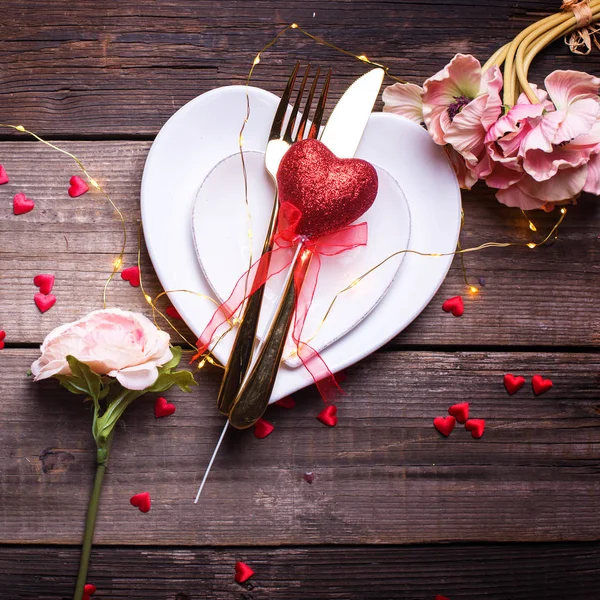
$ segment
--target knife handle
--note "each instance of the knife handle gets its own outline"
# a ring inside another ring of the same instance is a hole
[[[229,421],[234,428],[245,429],[253,425],[264,413],[268,405],[276,379],[288,334],[296,306],[296,286],[301,287],[307,272],[312,256],[312,251],[305,249],[300,249],[286,284],[282,298],[268,333],[262,345],[256,362],[238,395],[229,415]]]
[[[218,410],[224,415],[228,416],[239,392],[251,361],[255,345],[257,331],[265,285],[262,285],[247,299],[235,339],[233,347],[227,363],[219,391],[217,403]],[[274,232],[278,216],[278,197],[276,192],[273,209],[262,252],[262,256],[272,250]]]

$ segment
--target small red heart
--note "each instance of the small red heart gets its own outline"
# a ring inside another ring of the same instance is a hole
[[[82,195],[89,191],[89,187],[85,181],[81,177],[77,176],[70,177],[70,186],[68,190],[68,193],[70,197],[74,198]]]
[[[273,432],[274,426],[269,422],[264,419],[260,418],[255,424],[254,430],[254,434],[256,438],[261,439],[265,438]]]
[[[511,395],[517,392],[523,386],[525,382],[525,378],[521,376],[515,376],[509,373],[504,375],[504,385],[508,393]]]
[[[143,492],[134,495],[130,498],[130,502],[132,506],[139,508],[140,512],[145,513],[149,512],[151,505],[151,500],[149,492]]]
[[[433,420],[434,427],[444,436],[448,437],[454,428],[456,424],[456,420],[454,416],[443,417],[439,416]]]
[[[5,343],[4,341],[6,337],[6,335],[5,331],[1,330],[0,331],[0,350],[5,348]]]
[[[96,590],[96,586],[92,584],[85,584],[84,589],[84,594],[86,594],[89,596],[95,594]]]
[[[44,313],[54,306],[56,302],[56,296],[52,294],[44,295],[46,294],[38,293],[34,295],[34,301],[39,310]]]
[[[55,276],[51,274],[40,274],[35,276],[33,281],[35,286],[37,286],[42,294],[47,295],[51,293],[55,280]]]
[[[275,402],[276,405],[287,409],[291,409],[295,407],[295,400],[290,396],[281,399]]]
[[[34,200],[28,199],[23,193],[19,193],[14,196],[13,203],[13,211],[15,215],[19,215],[27,213],[33,210],[35,206]]]
[[[154,413],[156,418],[166,417],[172,415],[176,410],[176,406],[170,403],[163,397],[156,398],[154,409]]]
[[[456,418],[459,423],[464,424],[468,420],[469,408],[469,402],[462,402],[464,403],[459,403],[452,406],[448,409],[448,413]]]
[[[446,312],[451,313],[456,317],[461,317],[464,313],[464,305],[463,300],[461,296],[456,296],[445,301],[444,301],[442,305],[442,309]]]
[[[253,570],[244,562],[238,561],[235,565],[235,581],[238,583],[243,583],[247,581],[251,577],[255,574]]]
[[[485,424],[485,420],[481,419],[469,419],[465,424],[465,428],[471,432],[473,438],[477,439],[481,438],[484,432]]]
[[[0,164],[0,185],[4,184],[9,182],[9,178],[4,167]]]
[[[140,274],[138,266],[132,266],[124,269],[121,274],[122,279],[129,282],[131,286],[136,287],[140,286]]]
[[[166,314],[173,319],[182,320],[183,320],[181,316],[178,312],[173,306],[170,306],[165,309]]]
[[[549,379],[544,379],[541,375],[537,374],[532,377],[532,386],[535,394],[539,395],[551,389],[553,385],[552,381]]]
[[[317,416],[317,420],[318,419],[327,426],[332,427],[336,426],[338,422],[337,413],[337,406],[333,405],[329,405],[322,410]]]

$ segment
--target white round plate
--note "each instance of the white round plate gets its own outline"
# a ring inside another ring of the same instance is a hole
[[[241,124],[246,114],[246,86],[230,86],[212,90],[191,101],[174,114],[160,131],[149,152],[142,179],[141,206],[145,240],[154,268],[165,290],[189,290],[169,294],[171,301],[196,335],[200,335],[215,310],[215,304],[205,298],[215,296],[197,260],[192,233],[192,210],[198,191],[208,175],[219,162],[238,153],[238,141]],[[409,205],[411,219],[410,248],[425,253],[445,253],[455,251],[460,227],[460,192],[455,175],[441,147],[435,145],[425,130],[410,121],[389,113],[373,113],[370,118],[356,155],[369,161],[399,182]],[[386,294],[368,316],[349,332],[324,350],[322,355],[332,371],[337,372],[367,356],[401,332],[428,304],[447,274],[453,257],[425,257],[407,254]],[[251,114],[244,133],[244,150],[251,152],[264,152],[270,127],[278,102],[278,97],[261,89],[248,87]],[[271,400],[275,401],[313,383],[310,374],[304,369],[281,365]],[[223,363],[227,362],[234,336],[231,331],[215,348],[215,356]]]
[[[318,283],[302,332],[302,340],[310,340],[311,347],[320,353],[352,329],[370,313],[388,290],[405,255],[398,255],[386,262],[357,285],[342,293],[354,281],[373,267],[381,263],[398,249],[407,247],[410,233],[410,215],[407,203],[398,183],[384,170],[377,168],[379,180],[378,194],[374,204],[357,222],[366,222],[368,226],[368,244],[333,257],[321,256],[320,268],[314,260],[308,270],[319,267]],[[244,174],[238,153],[219,162],[202,183],[195,203],[192,220],[195,245],[203,273],[219,301],[225,301],[242,275],[248,270],[249,263],[260,257],[273,206],[274,185],[264,166],[264,152],[244,152],[248,207],[246,201]],[[262,339],[274,314],[287,277],[285,271],[270,279],[266,286],[257,336]],[[293,351],[295,346],[290,334],[284,354],[286,365],[300,368],[303,364]],[[291,260],[294,252],[287,251]]]

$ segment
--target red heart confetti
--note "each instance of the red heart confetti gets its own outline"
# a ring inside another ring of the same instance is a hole
[[[295,400],[290,396],[283,398],[275,402],[276,405],[287,409],[291,409],[295,407]]]
[[[81,177],[77,176],[70,177],[70,186],[68,190],[68,193],[70,197],[74,198],[82,195],[89,191],[89,187],[85,181]]]
[[[264,419],[260,418],[255,424],[254,430],[254,434],[256,438],[261,439],[265,438],[271,434],[274,430],[274,426],[269,422]]]
[[[130,498],[130,502],[132,506],[139,508],[140,512],[145,513],[149,512],[151,505],[151,500],[149,492],[143,492],[134,495]]]
[[[15,215],[25,214],[33,210],[35,206],[35,204],[33,200],[27,198],[25,194],[19,193],[14,196],[13,203],[13,211]]]
[[[4,330],[0,330],[0,350],[4,348],[5,347],[5,343],[4,341],[6,337],[6,334]]]
[[[315,476],[313,472],[305,472],[303,476],[304,480],[309,484],[312,485],[313,482],[315,478]]]
[[[170,306],[165,309],[166,314],[170,317],[170,318],[179,320],[183,320],[181,316],[178,312],[173,306]]]
[[[481,438],[484,432],[485,426],[485,420],[481,419],[469,419],[465,424],[465,428],[471,432],[473,438],[477,439]]]
[[[90,596],[96,593],[96,586],[92,584],[85,584],[84,589],[84,594]]]
[[[330,427],[336,426],[338,422],[337,413],[337,407],[334,405],[329,405],[322,410],[317,416],[317,419],[326,425]]]
[[[442,309],[446,312],[451,313],[456,317],[461,317],[464,313],[464,305],[463,300],[461,296],[456,296],[445,301],[444,301],[442,305]]]
[[[154,409],[154,413],[156,418],[160,418],[169,416],[176,412],[176,406],[170,403],[163,397],[156,398]]]
[[[539,395],[551,389],[553,385],[552,381],[549,379],[544,379],[541,375],[537,374],[532,377],[532,386],[535,394]]]
[[[0,164],[0,185],[5,184],[9,182],[9,178],[4,167]]]
[[[121,274],[122,279],[129,282],[131,286],[135,287],[139,287],[140,283],[140,272],[138,266],[132,266],[124,269]]]
[[[515,376],[509,373],[504,375],[504,385],[508,393],[512,395],[518,391],[523,386],[525,382],[525,378],[521,376]]]
[[[34,295],[34,301],[40,312],[44,313],[54,306],[56,302],[56,296],[52,294],[44,295],[46,294],[38,293]]]
[[[244,583],[255,574],[253,570],[244,562],[238,561],[235,565],[235,581],[238,583]]]
[[[448,437],[454,428],[456,424],[456,420],[454,416],[443,417],[439,416],[433,420],[434,427],[444,436]]]
[[[464,424],[468,420],[469,408],[469,402],[462,402],[449,407],[448,412],[451,416],[454,416],[459,423]]]
[[[42,294],[47,295],[51,293],[55,280],[55,276],[51,274],[40,274],[35,276],[33,281],[35,286],[37,286]]]

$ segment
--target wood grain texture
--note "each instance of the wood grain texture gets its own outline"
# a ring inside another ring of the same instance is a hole
[[[589,600],[600,579],[600,544],[579,544],[455,545],[395,547],[355,547],[182,549],[94,547],[88,580],[97,586],[97,597],[115,600],[188,600],[207,598],[214,600],[321,600],[325,598],[347,600],[432,600],[436,594],[443,594],[454,600],[472,600],[479,597],[488,600]],[[77,569],[78,548],[26,547],[0,547],[0,595],[5,598],[24,600],[54,600],[70,598]],[[236,560],[243,560],[255,570],[255,576],[243,585],[235,584],[233,575]]]
[[[362,1],[316,0],[308,5],[302,0],[290,0],[283,5],[265,0],[250,2],[195,0],[159,0],[147,3],[136,0],[124,2],[83,0],[74,4],[66,0],[4,0],[0,52],[0,95],[3,122],[23,123],[43,134],[153,136],[172,113],[195,96],[217,86],[243,83],[255,54],[284,27],[296,21],[313,33],[357,54],[362,53],[389,66],[392,73],[419,84],[444,66],[456,52],[473,53],[483,61],[530,23],[558,8],[560,3],[541,0],[501,0],[491,3],[487,0],[454,3],[431,0]],[[278,93],[282,89],[291,65],[298,58],[332,65],[335,75],[330,98],[337,99],[353,78],[363,71],[365,66],[314,42],[295,32],[290,32],[264,57],[252,83]],[[531,74],[536,81],[555,68],[578,68],[595,73],[600,66],[600,56],[574,57],[560,41],[535,64]]]
[[[169,391],[168,398],[178,407],[174,417],[154,419],[152,398],[139,401],[128,410],[116,434],[100,510],[95,540],[100,544],[233,545],[418,543],[448,541],[538,541],[597,540],[600,534],[597,506],[600,499],[599,354],[547,353],[380,352],[348,371],[344,386],[348,395],[338,401],[339,426],[327,429],[315,417],[323,405],[314,392],[299,393],[297,409],[270,408],[265,417],[275,425],[274,434],[260,441],[249,431],[229,434],[199,505],[191,502],[223,422],[214,409],[219,374],[201,372],[198,391],[189,395]],[[5,457],[0,475],[0,542],[77,544],[80,539],[95,460],[90,415],[80,400],[59,389],[55,382],[32,383],[24,374],[37,352],[11,349],[0,352],[2,400],[0,454]],[[484,438],[475,441],[461,425],[446,440],[432,426],[433,417],[445,414],[452,402],[470,401],[471,416],[486,419]],[[503,390],[502,375],[508,371],[529,377],[538,371],[554,380],[554,389],[536,399],[529,384],[512,398]],[[130,495],[149,490],[153,499],[153,509],[145,516],[129,505]],[[314,484],[304,482],[304,472],[315,472]]]
[[[12,179],[0,189],[0,327],[6,330],[8,343],[39,343],[51,328],[101,306],[103,286],[122,243],[121,223],[101,196],[90,192],[74,200],[67,196],[68,180],[76,171],[69,160],[37,143],[0,142],[0,160]],[[564,346],[597,347],[600,343],[600,203],[587,196],[569,214],[556,243],[533,251],[525,248],[492,249],[464,256],[472,282],[484,276],[486,283],[477,296],[465,296],[466,314],[458,320],[440,311],[443,299],[466,292],[458,259],[436,298],[410,328],[397,337],[392,345],[407,344],[518,346]],[[146,142],[62,142],[63,147],[76,153],[103,184],[127,218],[128,240],[125,266],[137,262],[137,237],[139,218],[139,189],[143,166],[150,144]],[[498,204],[486,188],[463,194],[466,223],[462,238],[464,248],[492,240],[524,242],[535,239],[521,213]],[[33,276],[47,271],[56,274],[57,305],[42,316],[33,303]],[[144,311],[148,309],[142,293],[117,277],[109,287],[108,304]],[[12,196],[22,190],[37,203],[34,211],[17,217],[12,214]],[[144,252],[143,271],[149,294],[154,295],[161,289]],[[558,216],[541,214],[534,217],[541,232],[549,230]]]

